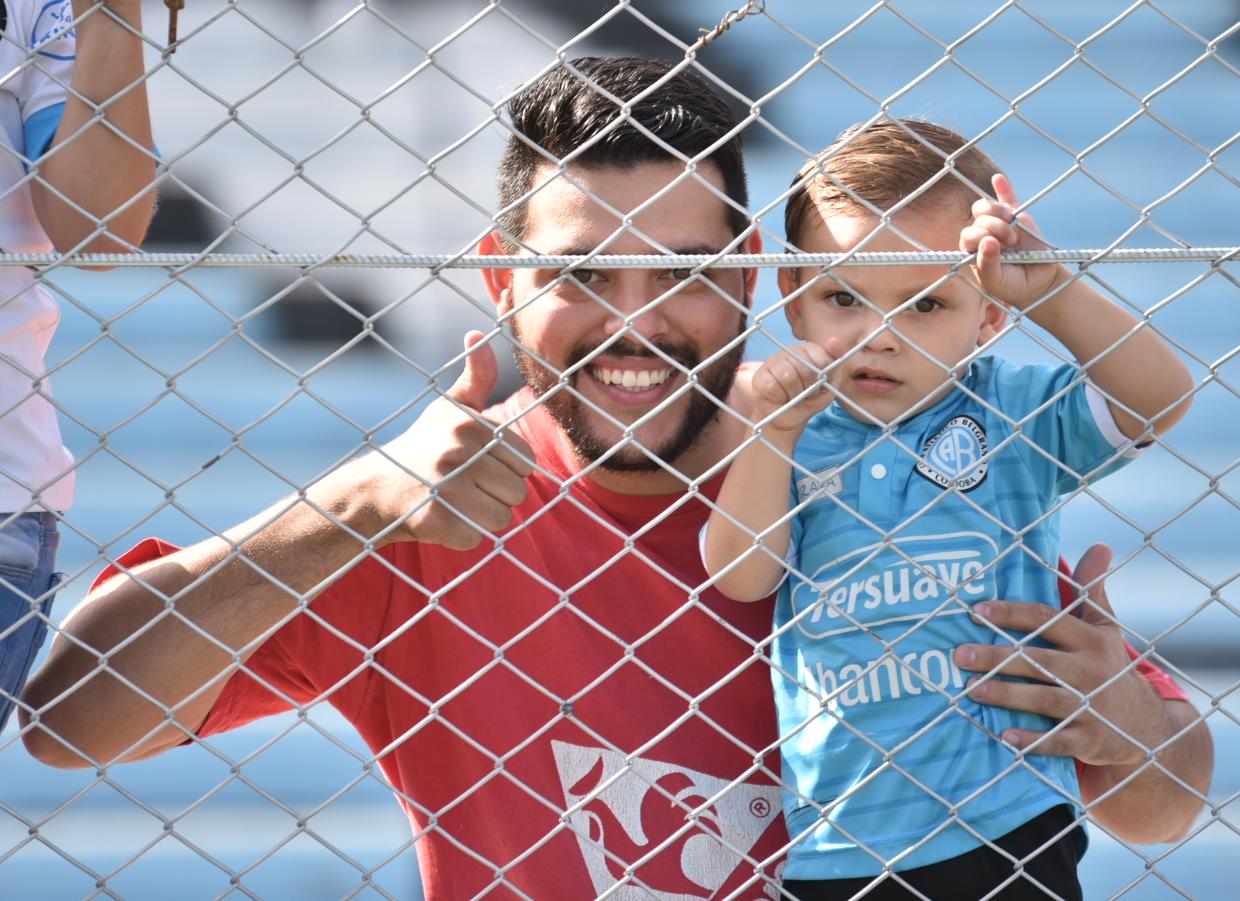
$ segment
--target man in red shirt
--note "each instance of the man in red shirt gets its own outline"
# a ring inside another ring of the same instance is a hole
[[[94,766],[143,758],[279,711],[331,704],[357,727],[411,818],[428,897],[591,897],[608,890],[663,897],[768,897],[778,895],[775,869],[789,839],[779,814],[778,758],[766,647],[771,625],[770,603],[732,604],[707,585],[695,544],[728,457],[746,433],[744,375],[737,372],[755,271],[577,268],[570,271],[515,268],[484,273],[501,324],[512,326],[527,387],[496,408],[485,409],[497,376],[495,354],[480,332],[467,335],[465,374],[398,439],[351,462],[225,535],[182,550],[151,539],[122,557],[69,619],[24,698],[38,716],[24,737],[32,753],[54,766]],[[501,229],[482,243],[484,253],[753,253],[761,242],[749,230],[745,177],[735,118],[702,80],[656,61],[604,59],[562,64],[520,93],[509,106],[514,132],[500,169]],[[1178,689],[1141,678],[1103,611],[1063,619],[1043,632],[1059,649],[1037,652],[1063,684],[987,683],[987,701],[1052,713],[1067,724],[1047,736],[1007,736],[1039,753],[1071,754],[1084,761],[1083,799],[1096,819],[1137,841],[1175,837],[1197,813],[1210,774],[1209,737]],[[985,672],[1003,663],[999,646],[959,650],[960,666]],[[1016,629],[1036,605],[990,603],[992,620]],[[1098,580],[1106,562],[1093,554],[1077,569],[1077,582]]]

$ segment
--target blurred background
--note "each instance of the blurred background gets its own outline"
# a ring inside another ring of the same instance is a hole
[[[167,170],[149,251],[468,253],[492,221],[495,164],[507,133],[496,118],[507,95],[557,57],[617,53],[673,57],[731,8],[716,0],[597,2],[444,0],[189,0],[180,17],[181,47],[161,60],[167,15],[162,1],[146,4],[152,118]],[[1240,6],[1231,2],[1030,0],[1019,4],[771,0],[699,54],[700,64],[746,115],[752,201],[769,249],[782,246],[782,192],[799,164],[846,126],[885,111],[933,119],[971,136],[1008,171],[1048,238],[1059,247],[1240,245]],[[476,272],[214,270],[81,272],[60,268],[47,275],[64,315],[49,361],[67,443],[80,462],[77,502],[65,521],[56,622],[78,602],[102,565],[148,534],[187,544],[234,524],[372,442],[392,437],[454,377],[464,331],[487,323],[490,309]],[[324,705],[299,718],[277,718],[149,762],[78,774],[52,771],[29,760],[11,722],[0,744],[0,896],[16,898],[420,898],[408,825],[354,733]],[[1082,873],[1087,897],[1231,899],[1240,880],[1240,766],[1240,586],[1240,263],[1103,265],[1091,270],[1106,291],[1151,318],[1187,358],[1201,387],[1191,414],[1160,448],[1067,505],[1063,551],[1073,562],[1091,542],[1108,541],[1118,553],[1110,594],[1136,645],[1148,641],[1209,718],[1219,767],[1201,828],[1181,846],[1125,849],[1095,828]],[[1014,333],[999,350],[1013,359],[1047,359],[1043,338]],[[778,314],[749,343],[757,359],[789,334]],[[773,272],[762,274],[758,310],[778,300]]]

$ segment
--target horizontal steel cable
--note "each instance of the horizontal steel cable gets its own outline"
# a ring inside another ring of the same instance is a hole
[[[33,253],[0,253],[0,268],[11,266],[45,268],[65,266],[143,268],[412,268],[421,269],[574,268],[607,269],[684,267],[689,268],[794,268],[820,266],[953,265],[968,261],[974,255],[959,251],[908,251],[902,252],[725,254],[559,255],[344,254],[212,253],[67,254]],[[1171,248],[1069,249],[1003,252],[1002,261],[1015,264],[1060,263],[1138,263],[1205,262],[1218,264],[1240,260],[1240,246],[1230,247]]]

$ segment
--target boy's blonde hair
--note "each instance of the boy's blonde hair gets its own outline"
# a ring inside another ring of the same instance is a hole
[[[948,191],[960,192],[969,202],[991,188],[991,177],[1001,171],[987,155],[975,147],[959,152],[970,142],[960,134],[939,125],[915,119],[899,119],[849,127],[795,175],[785,210],[785,234],[790,245],[799,247],[813,209],[845,214],[886,212],[927,184],[931,185],[903,209],[919,209],[941,200]]]

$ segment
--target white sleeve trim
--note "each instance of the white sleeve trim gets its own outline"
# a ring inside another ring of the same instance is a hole
[[[1141,446],[1133,444],[1131,439],[1122,432],[1115,420],[1110,404],[1103,394],[1090,382],[1086,381],[1085,390],[1088,407],[1096,425],[1104,438],[1126,458],[1136,458],[1154,445],[1152,440]]]

